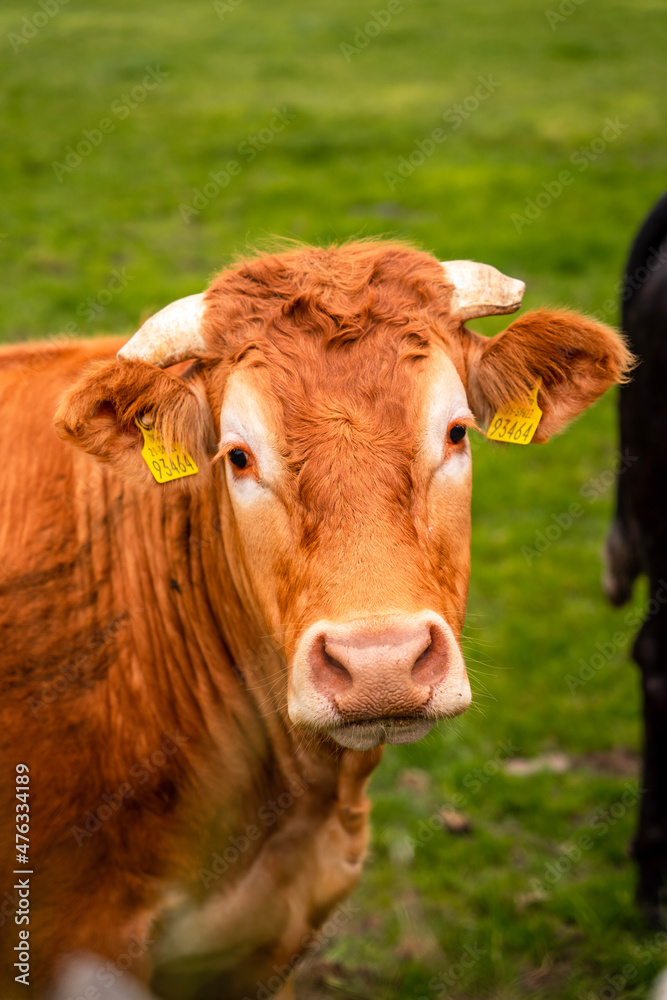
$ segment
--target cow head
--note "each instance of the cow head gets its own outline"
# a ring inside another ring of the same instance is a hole
[[[292,723],[333,736],[343,746],[362,749],[384,742],[409,742],[422,736],[437,718],[457,715],[469,705],[471,694],[459,642],[465,614],[469,573],[471,471],[470,428],[486,424],[497,408],[528,396],[538,383],[542,416],[534,441],[545,441],[622,377],[630,358],[618,334],[572,312],[537,311],[523,316],[494,338],[481,337],[464,326],[467,319],[518,310],[524,286],[488,266],[465,261],[445,263],[402,245],[367,242],[326,249],[303,248],[251,260],[218,276],[206,293],[176,302],[148,321],[112,361],[88,374],[64,399],[56,422],[61,434],[101,458],[147,480],[133,418],[148,413],[162,435],[196,455],[200,474],[153,490],[185,489],[213,491],[225,524],[227,557],[237,590],[254,613],[258,632],[268,629],[282,652],[287,710]],[[169,366],[195,360],[184,375]]]

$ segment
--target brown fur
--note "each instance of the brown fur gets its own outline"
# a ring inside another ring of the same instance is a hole
[[[416,453],[415,423],[434,352],[445,349],[463,380],[478,421],[543,378],[539,439],[544,441],[624,375],[630,358],[617,333],[569,312],[527,313],[489,341],[461,327],[449,311],[451,293],[434,258],[397,244],[360,243],[326,250],[302,248],[241,263],[215,280],[207,294],[207,356],[171,372],[114,358],[121,341],[6,349],[0,355],[0,415],[5,457],[0,490],[1,596],[0,742],[6,764],[0,812],[14,815],[14,785],[6,776],[24,758],[31,769],[31,854],[35,870],[30,933],[34,985],[44,986],[62,952],[81,947],[114,961],[134,934],[141,942],[157,936],[172,899],[179,940],[199,939],[186,897],[210,908],[205,927],[216,931],[225,996],[241,995],[303,949],[304,938],[356,881],[366,841],[364,784],[380,753],[343,751],[329,740],[293,731],[285,710],[286,664],[302,631],[318,616],[340,617],[381,606],[434,607],[462,628],[469,570],[469,500],[452,492],[432,501]],[[218,419],[228,376],[244,367],[253,373],[279,428],[286,467],[281,512],[247,530],[234,521],[222,460],[214,462]],[[162,487],[154,483],[142,460],[134,416],[151,413],[162,436],[187,448],[201,473]],[[243,852],[228,872],[205,889],[197,872],[212,865],[212,856],[257,823],[258,810],[285,792],[293,801]],[[108,796],[130,781],[134,793],[79,847],[71,834]],[[168,732],[187,740],[141,782],[132,769],[162,746]],[[2,893],[12,887],[13,852],[2,855]],[[131,971],[147,978],[152,960],[147,945]],[[4,934],[2,958],[11,965],[12,934]],[[14,995],[11,970],[1,995]]]

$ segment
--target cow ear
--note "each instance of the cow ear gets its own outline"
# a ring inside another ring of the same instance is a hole
[[[634,360],[621,335],[607,326],[571,311],[553,311],[540,309],[527,313],[510,324],[505,331],[491,338],[483,337],[467,329],[463,330],[466,359],[468,400],[478,422],[487,427],[496,411],[511,402],[526,400],[539,382],[538,402],[542,416],[533,440],[538,443],[546,441],[600,397],[610,386],[626,381]]]
[[[180,374],[160,369],[143,361],[115,359],[93,363],[61,398],[54,420],[55,429],[61,438],[114,468],[121,474],[142,485],[165,489],[180,488],[197,489],[210,474],[210,456],[216,451],[212,418],[196,362]],[[164,443],[167,453],[171,455],[176,444],[191,457],[199,470],[196,474],[158,484],[141,454],[144,443],[143,435],[136,423],[137,418],[148,424]]]

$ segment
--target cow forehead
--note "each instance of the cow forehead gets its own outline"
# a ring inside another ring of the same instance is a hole
[[[369,380],[351,366],[348,373],[332,375],[331,380],[309,385],[306,372],[295,375],[291,393],[283,372],[278,384],[272,379],[271,365],[244,366],[232,371],[227,380],[220,416],[220,448],[244,443],[251,449],[262,467],[263,476],[277,479],[285,470],[289,453],[290,429],[285,423],[298,410],[298,422],[318,438],[318,425],[346,425],[353,437],[355,420],[352,410],[356,395],[363,396],[373,412],[374,419],[363,420],[366,429],[369,425],[379,434],[390,433],[398,418],[402,425],[400,437],[405,441],[409,438],[416,452],[425,455],[430,464],[438,460],[448,427],[454,419],[471,419],[465,388],[456,367],[443,347],[433,344],[426,364],[406,369],[387,382]]]

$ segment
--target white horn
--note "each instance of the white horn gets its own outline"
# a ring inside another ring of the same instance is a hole
[[[119,358],[127,360],[143,360],[159,367],[164,367],[207,353],[207,347],[203,339],[201,328],[205,309],[204,292],[184,297],[173,302],[147,320],[118,353]]]
[[[492,266],[467,260],[441,262],[447,283],[453,286],[451,305],[451,311],[463,321],[490,315],[499,315],[512,313],[520,307],[525,288],[525,282],[508,277]]]

